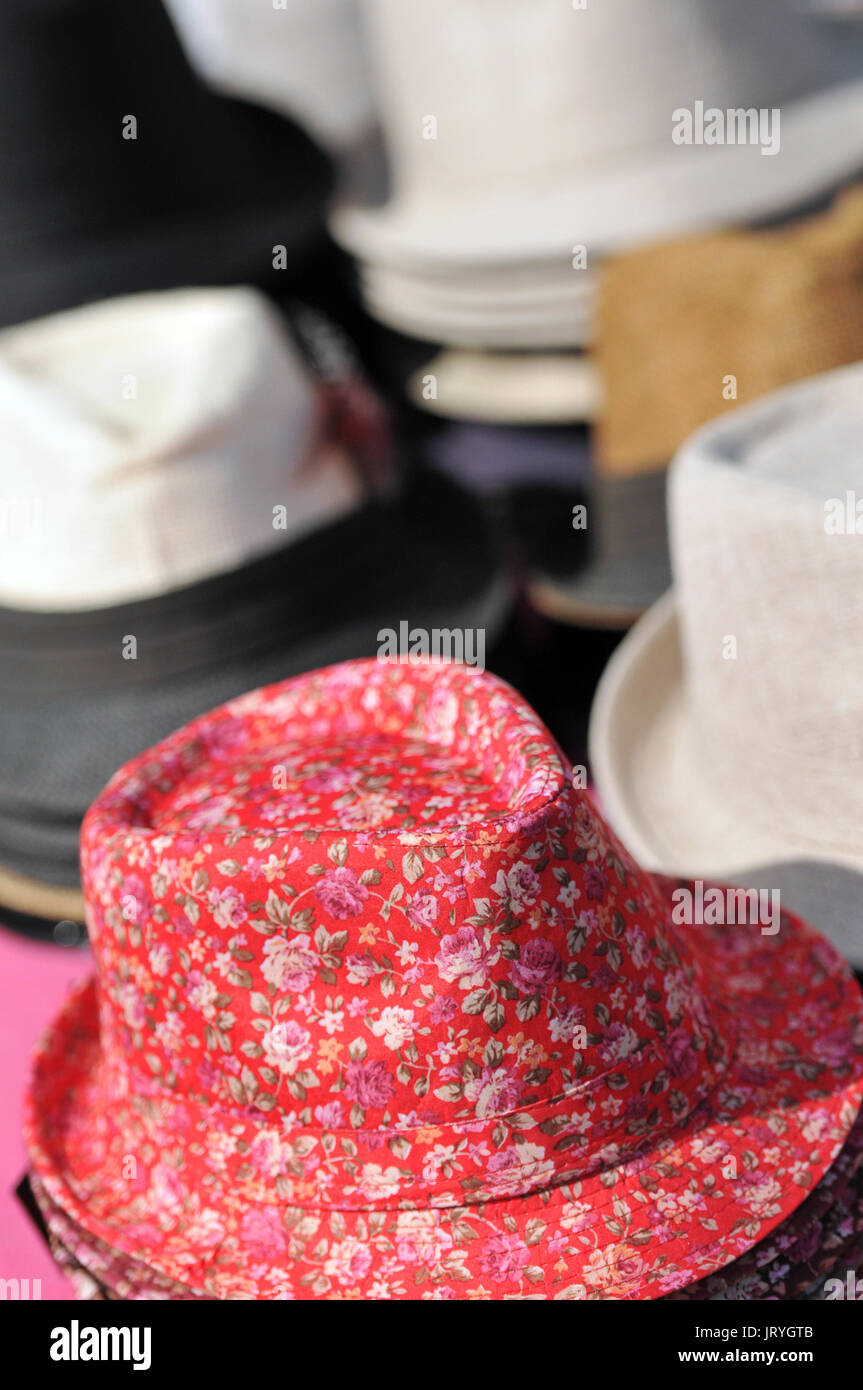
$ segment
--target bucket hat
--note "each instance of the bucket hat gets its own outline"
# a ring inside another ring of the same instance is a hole
[[[493,0],[443,0],[432,18],[400,0],[367,0],[363,8],[391,179],[388,199],[346,202],[333,213],[334,234],[361,262],[361,283],[371,311],[399,331],[450,344],[520,348],[578,347],[592,340],[590,307],[597,268],[609,254],[683,234],[784,215],[835,187],[861,165],[863,142],[856,116],[863,79],[863,33],[816,22],[779,0],[753,7],[744,0],[670,0],[654,15],[634,0],[579,7],[548,0],[499,7]],[[697,72],[701,111],[781,113],[781,134],[763,155],[764,141],[704,139],[693,100],[692,73]],[[509,276],[520,276],[524,296],[514,300]],[[691,144],[679,113],[692,117]]]
[[[483,628],[491,642],[507,603],[495,535],[476,504],[457,486],[401,459],[392,477],[387,444],[360,378],[336,382],[319,346],[320,366],[313,372],[280,314],[253,288],[236,287],[123,297],[0,332],[0,397],[5,443],[0,472],[0,692],[0,904],[40,919],[81,918],[77,835],[86,807],[119,764],[199,713],[253,686],[334,660],[375,653],[380,629],[405,619],[423,628]]]
[[[335,152],[342,152],[361,139],[373,123],[373,105],[356,0],[280,0],[249,4],[246,0],[166,0],[166,6],[175,23],[191,60],[206,79],[227,92],[269,105],[299,121],[315,138]]]
[[[286,293],[308,252],[319,245],[332,181],[331,163],[299,126],[270,110],[216,94],[192,71],[161,0],[139,0],[126,14],[108,0],[8,0],[0,15],[0,326],[20,323],[99,298],[194,285],[252,283],[278,294]]]
[[[861,684],[855,656],[863,599],[863,554],[853,493],[859,477],[860,398],[863,368],[857,364],[784,389],[702,428],[679,452],[670,474],[670,518],[674,587],[635,627],[613,655],[600,683],[591,716],[590,753],[596,784],[609,820],[633,853],[654,869],[738,880],[768,866],[813,860],[845,870],[825,897],[841,943],[858,965],[863,962],[859,907],[851,912],[861,868],[860,823],[863,812],[858,771]]]
[[[345,663],[252,693],[196,720],[120,770],[90,808],[82,830],[82,869],[97,977],[71,996],[38,1052],[27,1103],[27,1141],[37,1178],[52,1201],[89,1234],[191,1288],[220,1298],[447,1297],[647,1298],[671,1291],[741,1255],[798,1207],[840,1154],[863,1097],[863,999],[837,953],[810,927],[788,913],[777,936],[709,928],[684,934],[671,924],[667,884],[640,870],[609,833],[534,713],[503,681],[458,665]],[[136,1155],[134,1176],[124,1176],[120,1155]]]

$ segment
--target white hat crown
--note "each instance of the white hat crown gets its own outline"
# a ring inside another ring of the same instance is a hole
[[[0,333],[0,409],[4,424],[0,460],[0,603],[13,607],[47,610],[82,609],[144,599],[236,567],[337,516],[355,503],[359,485],[345,457],[321,448],[318,391],[276,312],[256,290],[237,288],[188,290],[119,298],[57,315]],[[274,507],[286,507],[286,526],[274,527]],[[319,450],[314,468],[305,467]]]
[[[700,431],[683,448],[670,475],[670,525],[686,697],[702,771],[741,816],[769,827],[774,820],[802,841],[859,854],[863,800],[863,365],[856,365],[789,388]]]
[[[814,25],[780,0],[664,0],[657,6],[638,0],[591,0],[583,9],[565,0],[439,0],[430,15],[427,7],[399,0],[366,0],[366,12],[397,193],[437,199],[456,185],[471,185],[480,169],[484,188],[496,180],[514,187],[523,172],[534,188],[538,168],[559,181],[562,168],[575,178],[671,145],[673,111],[700,101],[719,108],[773,108],[860,73],[860,44],[854,52],[825,28]],[[424,126],[430,116],[437,127]]]

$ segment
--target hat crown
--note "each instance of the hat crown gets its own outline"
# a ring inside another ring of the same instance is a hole
[[[40,240],[49,244],[62,226],[68,239],[133,227],[139,218],[150,221],[167,213],[199,219],[202,207],[227,209],[263,175],[274,200],[278,186],[275,166],[266,163],[280,137],[282,156],[312,149],[306,138],[285,121],[213,94],[191,69],[161,0],[138,0],[132,22],[106,0],[11,0],[0,17],[5,104],[0,145],[4,195],[0,204],[0,237],[12,250]],[[264,148],[256,152],[255,135]]]
[[[667,920],[654,880],[630,863],[572,780],[552,739],[533,713],[502,681],[462,668],[354,662],[258,691],[196,721],[120,771],[88,812],[82,832],[82,865],[90,931],[100,970],[102,1047],[117,1093],[174,1097],[195,1114],[216,1103],[236,1118],[236,1181],[296,1196],[305,1181],[326,1203],[363,1206],[432,1189],[443,1204],[477,1200],[495,1190],[540,1188],[622,1161],[681,1122],[717,1083],[731,1055],[730,1029]],[[438,1129],[442,1154],[421,1177],[399,1161]]]
[[[440,0],[431,21],[427,13],[400,0],[367,0],[367,13],[385,125],[399,193],[436,198],[454,184],[471,184],[482,167],[484,189],[495,179],[517,188],[519,172],[535,180],[541,168],[560,179],[560,167],[613,172],[613,161],[669,145],[675,108],[692,108],[696,97],[708,108],[773,107],[859,75],[863,43],[858,35],[837,36],[791,9],[784,0],[766,0],[754,7],[748,0],[668,0],[652,9],[636,0],[608,0],[580,8],[560,0],[501,3],[496,0]],[[431,116],[437,121],[433,136],[423,126]]]
[[[330,163],[295,124],[274,112],[216,94],[192,71],[161,0],[139,0],[127,13],[108,0],[10,0],[0,8],[0,244],[3,280],[0,324],[14,323],[105,296],[203,283],[229,284],[245,279],[283,291],[285,275],[273,267],[273,242],[296,248],[317,237],[331,178]],[[255,210],[255,229],[249,232],[248,209]]]
[[[0,398],[5,426],[0,466],[0,505],[9,509],[0,561],[0,601],[12,607],[53,610],[99,606],[146,598],[232,568],[339,514],[356,501],[360,485],[346,459],[322,453],[315,471],[302,469],[321,442],[320,394],[275,309],[253,288],[238,287],[123,297],[49,317],[0,333]],[[280,503],[287,509],[287,524],[276,529],[273,508]],[[15,524],[16,515],[31,517],[32,525]]]
[[[863,421],[863,369],[856,365],[780,391],[701,430],[682,450],[672,469],[670,487],[671,540],[687,692],[703,757],[724,794],[769,826],[777,812],[791,833],[836,850],[858,850],[863,801],[859,771],[863,753],[863,683],[858,656],[863,619],[863,499],[859,455]]]

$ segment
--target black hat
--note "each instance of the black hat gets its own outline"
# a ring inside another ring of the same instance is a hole
[[[284,273],[320,238],[332,174],[330,163],[298,126],[271,111],[212,93],[193,72],[160,0],[139,0],[125,7],[108,0],[6,0],[0,9],[0,327],[112,295],[193,284],[250,283],[278,294],[292,278]]]

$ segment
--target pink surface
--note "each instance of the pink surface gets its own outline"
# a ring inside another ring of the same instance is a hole
[[[14,1192],[27,1167],[27,1158],[21,1136],[21,1112],[33,1048],[73,984],[87,977],[91,969],[91,958],[88,951],[41,944],[17,936],[0,926],[0,1279],[41,1279],[42,1299],[67,1299],[73,1297],[71,1285],[59,1274],[42,1239]]]

